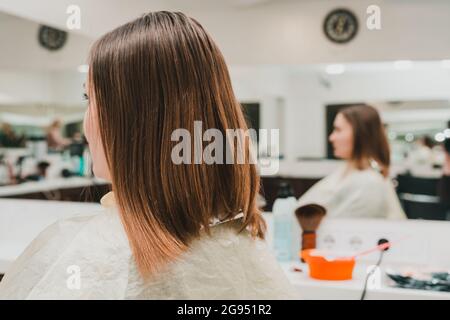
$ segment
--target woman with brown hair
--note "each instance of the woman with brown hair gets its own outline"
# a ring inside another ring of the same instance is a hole
[[[48,148],[56,151],[60,151],[71,144],[71,139],[66,138],[62,136],[61,131],[62,125],[62,121],[59,119],[55,119],[50,125],[47,129],[47,140]]]
[[[315,203],[323,205],[327,210],[327,217],[344,218],[402,218],[406,217],[401,207],[392,184],[389,178],[390,156],[390,151],[383,125],[376,109],[366,105],[346,107],[338,113],[334,122],[334,129],[329,139],[333,146],[334,154],[337,158],[345,160],[345,164],[338,170],[320,181],[305,193],[299,200],[300,205]]]
[[[110,32],[97,41],[91,50],[87,87],[89,104],[84,123],[85,132],[92,155],[94,175],[111,181],[113,191],[101,198],[105,211],[94,215],[57,222],[42,233],[16,262],[0,284],[0,296],[7,298],[83,298],[236,299],[282,299],[295,297],[294,291],[264,243],[265,224],[256,205],[260,179],[253,163],[230,164],[198,162],[175,163],[172,157],[177,141],[173,141],[173,132],[181,129],[195,137],[195,122],[201,121],[204,130],[214,129],[223,134],[230,129],[247,129],[241,108],[234,95],[225,61],[217,46],[199,23],[181,13],[156,12],[145,15]],[[250,145],[247,139],[236,152],[249,153]],[[198,148],[197,141],[191,141]]]

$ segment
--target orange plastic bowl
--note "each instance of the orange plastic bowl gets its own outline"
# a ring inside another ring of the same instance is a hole
[[[309,266],[309,273],[311,278],[322,280],[348,280],[352,279],[352,275],[355,264],[355,258],[339,258],[331,260],[327,260],[324,256],[311,254],[316,250],[314,249],[309,249],[301,251],[300,255]]]

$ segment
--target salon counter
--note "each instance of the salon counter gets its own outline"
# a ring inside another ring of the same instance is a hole
[[[340,166],[344,164],[344,161],[340,160],[324,159],[316,159],[314,160],[300,160],[296,161],[288,160],[279,160],[278,165],[274,166],[276,172],[269,174],[265,174],[263,170],[260,175],[264,178],[269,177],[276,177],[290,179],[320,179],[336,171]],[[432,170],[427,168],[416,167],[412,169],[413,173],[417,173],[418,176],[424,176],[435,177],[441,175],[441,169],[436,169]],[[391,165],[390,172],[391,178],[401,173],[403,173],[408,169],[404,163],[395,163]],[[261,159],[263,164],[268,161],[275,161],[271,159]]]
[[[436,291],[407,289],[395,287],[384,271],[388,269],[402,272],[421,271],[450,271],[450,256],[448,248],[450,241],[450,221],[400,220],[368,219],[324,219],[317,232],[317,248],[342,253],[352,253],[364,251],[375,246],[381,238],[387,239],[392,242],[391,248],[384,254],[384,258],[380,267],[381,273],[377,288],[373,288],[367,291],[366,299],[445,299],[450,300],[450,292],[440,292]],[[353,279],[345,281],[331,281],[317,280],[310,277],[308,273],[308,266],[300,262],[298,257],[295,261],[281,264],[284,271],[291,282],[298,289],[301,296],[305,299],[360,299],[364,285],[367,268],[375,264],[379,254],[376,252],[362,257],[357,260],[353,274]],[[273,248],[273,214],[265,211],[264,216],[268,226],[266,239],[269,247]],[[302,270],[301,272],[292,270],[295,265]]]
[[[366,271],[369,266],[368,264],[357,265],[354,270],[352,280],[338,281],[313,280],[308,274],[308,265],[300,263],[283,263],[281,265],[290,282],[297,288],[302,299],[309,300],[360,300],[363,290],[365,279]],[[450,292],[442,292],[425,290],[407,289],[394,287],[389,284],[390,280],[383,276],[379,287],[370,289],[366,291],[365,300],[450,300]],[[294,266],[302,272],[294,271]],[[380,272],[384,274],[383,267]]]
[[[30,199],[47,200],[78,201],[83,202],[87,201],[94,202],[98,202],[100,197],[109,191],[109,185],[107,181],[98,178],[78,177],[71,177],[65,178],[61,177],[37,181],[32,181],[14,185],[0,186],[0,198]]]

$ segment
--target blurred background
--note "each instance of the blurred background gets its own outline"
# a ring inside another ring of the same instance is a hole
[[[28,198],[81,201],[97,201],[108,187],[107,183],[92,177],[90,157],[83,134],[82,121],[86,105],[83,96],[89,46],[103,33],[120,24],[151,10],[180,10],[198,19],[214,37],[222,50],[229,65],[235,92],[246,113],[250,126],[256,129],[280,128],[280,169],[277,175],[263,178],[267,211],[271,208],[280,180],[289,180],[298,198],[314,183],[334,170],[336,163],[328,139],[336,113],[343,107],[360,103],[373,105],[380,111],[389,139],[392,155],[392,179],[404,174],[427,179],[412,181],[420,185],[421,192],[434,197],[435,183],[441,176],[445,160],[444,141],[450,134],[446,124],[450,118],[450,45],[448,39],[450,3],[444,0],[336,1],[284,0],[134,1],[42,1],[38,2],[0,0],[0,137],[0,197]],[[345,9],[346,29],[339,31],[333,22],[340,9]],[[448,217],[443,212],[433,217],[444,220]],[[428,219],[427,214],[419,214],[418,218]],[[267,150],[260,148],[261,156]]]
[[[111,188],[109,183],[93,176],[91,159],[82,124],[87,103],[83,98],[89,48],[104,33],[146,12],[160,10],[181,11],[198,20],[211,34],[224,54],[237,98],[241,103],[250,127],[257,129],[279,129],[280,141],[259,141],[259,157],[268,157],[271,142],[280,152],[278,173],[262,177],[261,208],[270,213],[281,184],[288,184],[297,199],[318,181],[336,170],[342,161],[335,158],[328,137],[332,130],[335,116],[342,108],[362,104],[372,105],[379,111],[390,145],[392,166],[389,174],[408,220],[395,222],[326,222],[318,235],[318,247],[362,249],[374,244],[379,237],[404,238],[407,229],[415,236],[392,253],[392,261],[412,265],[443,266],[446,271],[450,265],[448,250],[450,210],[450,150],[450,126],[450,0],[248,0],[42,0],[38,1],[0,0],[0,275],[43,227],[58,219],[99,209],[99,200]],[[321,291],[307,281],[296,280],[301,287],[310,289],[311,297],[334,297],[329,291]],[[409,296],[396,291],[385,291],[394,298]],[[347,289],[334,295],[340,297]]]

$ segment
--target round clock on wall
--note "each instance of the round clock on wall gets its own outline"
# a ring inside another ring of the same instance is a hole
[[[358,21],[355,15],[350,11],[346,9],[335,9],[326,16],[324,23],[324,32],[328,39],[336,43],[346,43],[352,40],[356,35],[358,31]]]
[[[49,50],[54,51],[59,49],[63,47],[66,41],[67,37],[67,32],[54,28],[48,26],[42,25],[39,29],[38,35],[38,39],[41,46]]]

